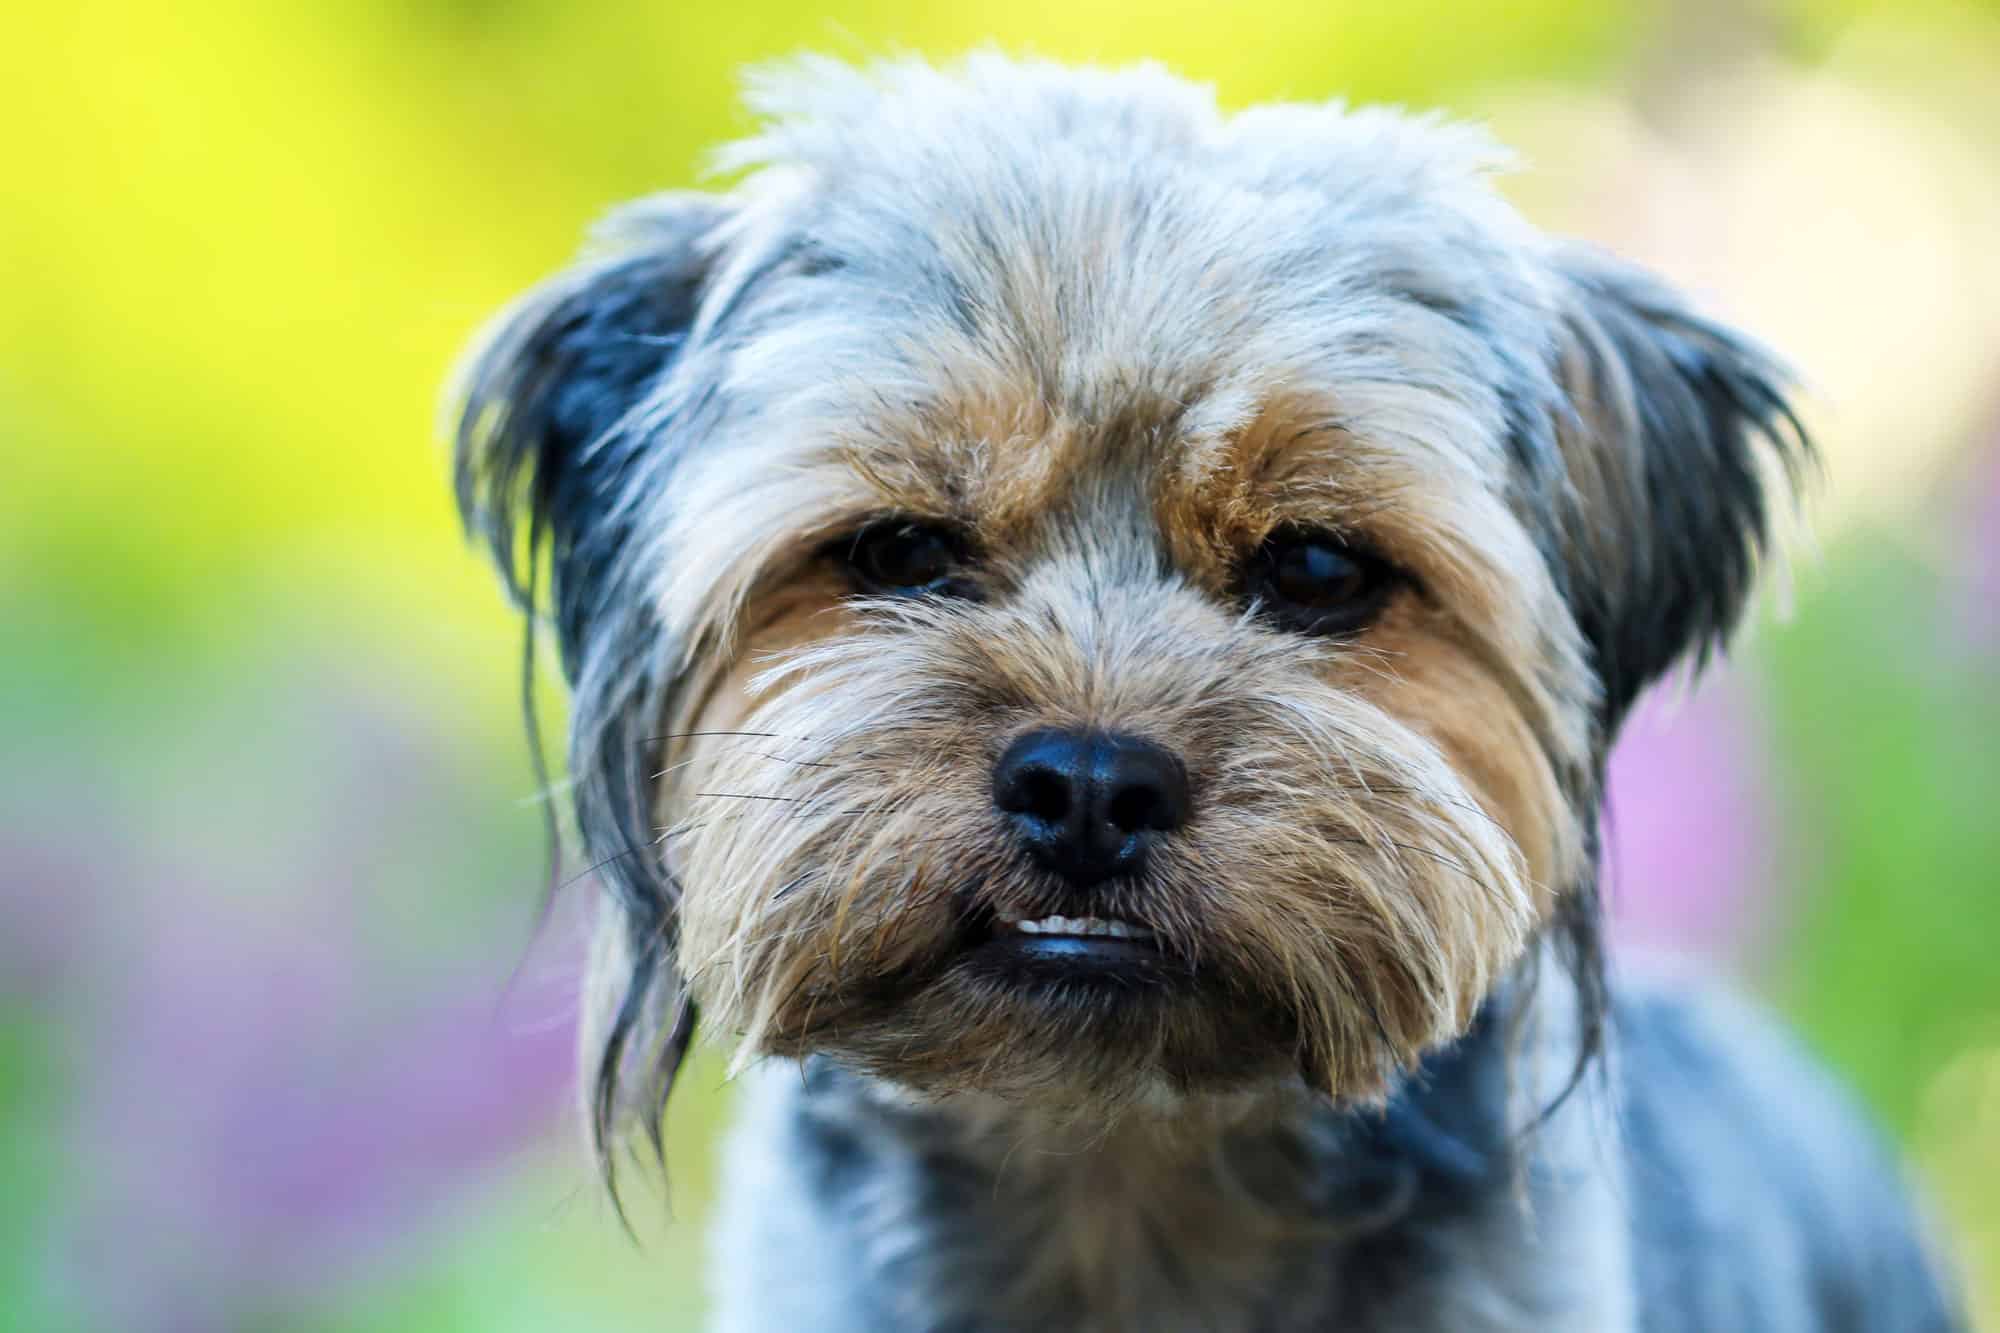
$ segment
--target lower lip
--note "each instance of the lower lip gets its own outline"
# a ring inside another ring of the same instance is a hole
[[[1178,972],[1151,939],[1094,935],[1059,935],[1021,932],[1002,928],[972,947],[969,959],[978,969],[1014,982],[1065,983],[1108,982],[1118,984],[1156,983],[1167,980]]]
[[[1157,960],[1162,956],[1153,941],[1126,936],[1034,934],[1016,931],[1005,931],[997,934],[987,947],[997,945],[1022,957],[1040,960],[1092,963]]]

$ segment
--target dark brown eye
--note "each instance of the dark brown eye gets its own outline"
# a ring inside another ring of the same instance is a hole
[[[1380,610],[1395,583],[1396,571],[1382,559],[1324,532],[1287,528],[1273,532],[1253,557],[1248,570],[1247,592],[1261,604],[1268,616],[1286,628],[1313,634],[1335,634],[1354,631],[1368,624]]]
[[[869,593],[916,596],[933,594],[957,596],[970,596],[970,584],[963,578],[964,544],[955,533],[941,527],[909,521],[893,520],[870,525],[855,536],[844,548],[844,557],[858,586]]]

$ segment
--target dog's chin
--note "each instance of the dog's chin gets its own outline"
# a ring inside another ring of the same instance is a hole
[[[1013,922],[996,918],[968,927],[942,965],[925,977],[886,986],[870,1003],[852,1010],[791,1052],[816,1050],[921,1094],[940,1096],[970,1092],[1030,1103],[1100,1106],[1159,1100],[1164,1096],[1231,1093],[1293,1077],[1298,1069],[1297,1024],[1277,1006],[1253,997],[1211,968],[1189,963],[1144,931],[1084,918]]]

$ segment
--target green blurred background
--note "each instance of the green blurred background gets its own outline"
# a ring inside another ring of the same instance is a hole
[[[1490,122],[1527,160],[1507,188],[1535,219],[1644,259],[1790,353],[1808,376],[1829,468],[1783,616],[1773,601],[1727,671],[1645,708],[1615,760],[1612,889],[1620,949],[1667,950],[1731,972],[1784,1007],[1880,1112],[1926,1175],[1992,1325],[2000,1328],[2000,698],[2000,8],[1919,0],[1621,5],[1258,1],[1124,10],[1092,0],[953,7],[880,0],[834,14],[803,4],[593,6],[544,0],[125,3],[17,7],[0,26],[0,626],[0,1327],[28,1330],[674,1330],[699,1320],[710,1146],[728,1102],[719,1059],[705,1054],[670,1114],[671,1194],[633,1200],[638,1246],[608,1216],[568,1108],[579,887],[536,934],[542,812],[517,726],[518,629],[454,526],[434,418],[451,359],[485,313],[564,261],[586,223],[619,199],[697,180],[704,147],[748,128],[733,99],[740,65],[810,47],[856,58],[907,48],[944,56],[980,42],[1097,62],[1154,57],[1216,85],[1229,106],[1276,96],[1437,104]]]

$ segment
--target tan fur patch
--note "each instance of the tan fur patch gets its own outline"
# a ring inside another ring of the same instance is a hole
[[[1415,727],[1444,752],[1488,815],[1500,824],[1521,851],[1535,895],[1537,914],[1547,914],[1556,896],[1582,868],[1581,832],[1549,758],[1506,687],[1422,613],[1405,608],[1369,635],[1368,647],[1378,660],[1355,659],[1329,673],[1329,684],[1365,695],[1391,714],[1415,720]]]

